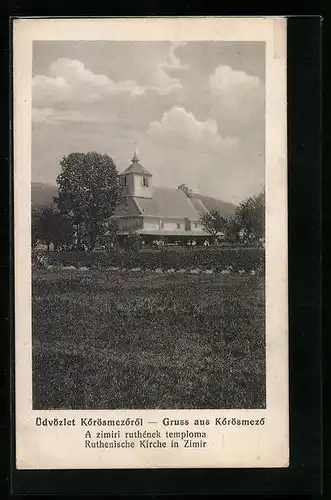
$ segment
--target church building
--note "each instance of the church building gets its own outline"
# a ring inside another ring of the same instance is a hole
[[[200,215],[211,210],[218,210],[224,218],[229,218],[233,213],[235,208],[232,204],[194,193],[184,185],[174,188],[155,187],[153,181],[153,176],[139,161],[135,152],[129,167],[119,176],[122,187],[123,201],[111,218],[118,221],[120,228],[120,234],[124,236],[134,232],[140,235],[146,243],[162,238],[169,242],[192,240],[202,241],[211,237],[204,229],[199,222]]]

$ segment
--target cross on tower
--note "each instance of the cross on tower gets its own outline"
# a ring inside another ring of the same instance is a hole
[[[136,151],[135,149],[134,154],[132,158],[132,162],[134,163],[137,163],[139,161],[137,155]]]

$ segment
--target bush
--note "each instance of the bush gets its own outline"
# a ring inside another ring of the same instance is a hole
[[[142,246],[142,239],[140,235],[135,233],[130,233],[132,234],[129,234],[123,239],[122,244],[125,249],[131,251],[136,252],[140,250]]]
[[[206,249],[202,248],[191,249],[178,247],[174,248],[168,248],[166,247],[160,250],[146,249],[138,251],[131,251],[120,249],[114,249],[107,252],[91,252],[87,253],[71,251],[69,252],[52,252],[46,257],[49,264],[56,265],[97,268],[118,267],[128,269],[138,267],[152,269],[161,268],[165,269],[198,268],[202,270],[209,269],[220,270],[232,266],[234,271],[244,270],[249,271],[253,269],[264,269],[264,261],[265,253],[263,248],[218,247]]]

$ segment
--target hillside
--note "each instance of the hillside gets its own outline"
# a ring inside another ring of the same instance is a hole
[[[52,205],[53,199],[57,194],[57,187],[53,185],[45,183],[37,182],[31,182],[31,202],[33,208],[41,208],[48,205]]]
[[[225,218],[229,218],[233,216],[236,208],[236,206],[231,203],[225,202],[222,201],[211,197],[205,196],[194,192],[194,196],[200,199],[203,203],[209,212],[216,210]]]

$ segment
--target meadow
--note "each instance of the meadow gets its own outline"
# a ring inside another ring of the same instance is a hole
[[[256,275],[233,273],[226,275],[193,275],[113,272],[105,269],[92,269],[86,273],[70,270],[47,270],[33,268],[33,409],[122,409],[257,408],[265,408],[265,314],[264,277],[262,272]]]

